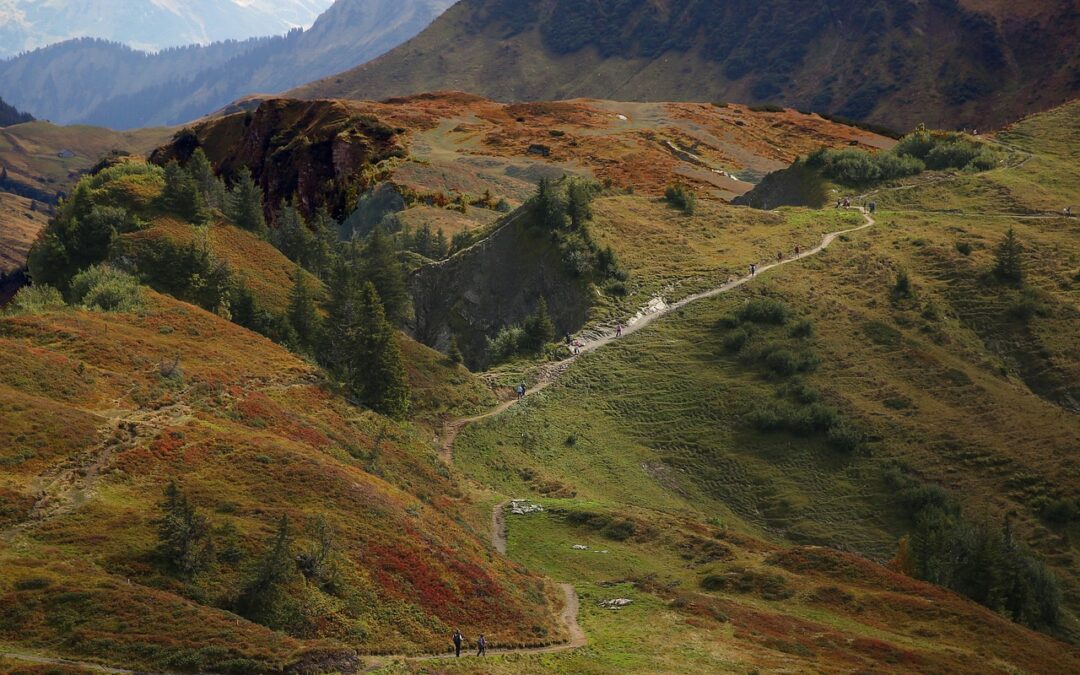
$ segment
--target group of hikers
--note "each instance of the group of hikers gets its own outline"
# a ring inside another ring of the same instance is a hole
[[[846,197],[838,198],[835,207],[836,209],[845,208],[851,208],[852,204],[851,199]],[[876,202],[871,202],[867,205],[867,209],[870,214],[874,214],[876,211]]]
[[[462,648],[465,642],[465,640],[462,634],[459,630],[455,630],[452,637],[455,650],[455,657],[460,657]],[[484,635],[481,633],[477,640],[477,648],[478,648],[476,656],[482,656],[486,655],[486,651],[487,643]]]

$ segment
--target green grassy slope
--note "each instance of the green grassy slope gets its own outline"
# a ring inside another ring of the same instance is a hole
[[[822,255],[780,269],[733,293],[695,304],[575,363],[557,384],[505,414],[462,432],[454,455],[461,470],[507,497],[530,497],[548,505],[551,515],[510,518],[510,554],[567,581],[584,577],[583,594],[589,601],[629,594],[642,602],[633,618],[596,609],[585,614],[585,625],[600,635],[593,654],[609,667],[674,672],[662,645],[686,645],[686,665],[733,671],[732,653],[769,668],[783,665],[741,653],[755,633],[740,616],[726,632],[697,632],[657,587],[688,593],[700,584],[709,564],[667,557],[676,522],[712,523],[732,536],[772,542],[764,546],[824,543],[888,562],[913,525],[887,476],[898,470],[944,488],[961,502],[966,519],[1000,524],[1007,517],[1015,534],[1052,567],[1065,589],[1060,637],[1076,640],[1080,581],[1075,572],[1077,520],[1055,516],[1050,506],[1079,497],[1075,452],[1080,430],[1075,401],[1080,240],[1075,221],[1046,214],[1075,197],[1076,176],[1064,169],[1077,143],[1078,104],[1032,118],[1002,134],[1002,139],[1035,155],[1029,160],[977,175],[963,175],[915,189],[878,195],[878,226],[842,239]],[[761,411],[806,409],[814,397],[863,438],[854,452],[821,432],[765,432]],[[911,627],[912,648],[949,650],[960,624],[988,628],[998,620],[982,614],[970,623],[947,617],[960,606],[949,602],[917,627],[894,616],[887,625]],[[630,270],[646,280],[664,271],[639,237],[611,236],[627,230],[626,217],[606,219],[603,200],[597,207],[597,236],[608,238]],[[837,217],[831,208],[821,212],[780,210],[780,218],[723,208],[748,231],[732,249],[758,243],[740,258],[769,256],[768,225]],[[993,250],[1011,226],[1025,246],[1026,290],[1010,288],[992,278]],[[964,638],[980,667],[1000,668],[1023,651],[986,634]],[[761,297],[784,303],[794,314],[783,327],[730,318]],[[753,357],[770,344],[817,363],[809,372],[790,378]],[[700,265],[707,260],[683,224],[663,238],[665,255]],[[797,598],[849,606],[844,594],[788,578]],[[1054,661],[1034,668],[1067,671],[1072,648],[1057,644]],[[774,659],[801,653],[797,646],[772,643]],[[901,269],[914,287],[909,297],[894,292]],[[544,662],[571,671],[571,656]],[[915,607],[895,596],[885,601],[893,609]],[[812,564],[797,569],[836,572],[836,566]],[[713,229],[720,249],[731,226]],[[973,666],[963,662],[937,667],[959,671]],[[884,603],[854,604],[883,613]],[[716,653],[710,640],[735,645]],[[732,333],[749,333],[740,350]],[[832,620],[815,604],[814,620]],[[959,202],[964,213],[940,213]],[[590,548],[580,555],[569,546],[580,543]]]

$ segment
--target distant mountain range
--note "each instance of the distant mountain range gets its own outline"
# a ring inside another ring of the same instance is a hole
[[[310,26],[317,16],[329,7],[333,0],[0,0],[0,58],[7,58],[23,52],[79,37],[94,37],[123,43],[134,48],[152,51],[183,45],[283,34],[293,28]]]
[[[62,124],[89,124],[118,129],[179,124],[205,115],[249,93],[276,92],[364,63],[418,34],[454,0],[338,0],[306,30],[294,29],[285,35],[170,49],[152,55],[115,42],[86,38],[68,41],[0,62],[0,93],[13,105],[38,117]],[[193,12],[204,3],[187,3],[184,12]],[[234,3],[214,1],[214,7]],[[254,0],[253,7],[269,2]]]
[[[296,90],[295,94],[307,97],[377,98],[448,89],[462,90],[502,100],[540,100],[580,97],[639,100],[774,102],[908,129],[921,122],[938,126],[995,126],[1064,101],[1080,93],[1080,0],[895,0],[725,0],[462,0],[419,36],[372,63]]]

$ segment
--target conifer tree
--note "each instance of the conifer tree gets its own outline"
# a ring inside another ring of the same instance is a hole
[[[238,603],[241,614],[249,618],[272,624],[274,611],[282,594],[282,587],[286,585],[294,575],[295,566],[291,552],[291,537],[287,515],[282,515],[278,522],[277,529],[254,573],[242,591]]]
[[[166,488],[164,500],[161,505],[163,516],[158,522],[158,552],[173,570],[189,578],[206,569],[213,561],[214,555],[207,518],[201,516],[173,480]]]
[[[357,307],[356,277],[347,257],[343,255],[336,258],[330,275],[329,296],[326,306],[327,315],[319,339],[320,343],[318,356],[320,363],[343,380],[347,382],[352,380],[353,358],[357,340],[357,334],[360,328]]]
[[[319,317],[314,301],[313,292],[303,269],[298,264],[294,271],[295,282],[290,295],[290,302],[287,315],[290,324],[295,332],[300,344],[306,347],[312,346],[319,331]]]
[[[326,207],[322,205],[316,213],[311,224],[314,234],[314,238],[310,259],[311,271],[322,279],[328,279],[333,267],[333,261],[336,255],[339,244],[338,224],[330,214]]]
[[[555,327],[550,317],[546,300],[541,298],[536,312],[525,320],[524,327],[524,347],[535,352],[541,351],[545,345],[551,342],[555,336]]]
[[[196,148],[186,167],[193,179],[206,204],[211,208],[221,210],[225,209],[226,195],[224,183],[215,173],[212,165],[202,148]]]
[[[305,267],[310,267],[310,259],[314,243],[314,238],[299,211],[290,204],[282,204],[279,210],[275,229],[271,236],[271,241],[287,258]]]
[[[1016,236],[1014,229],[1010,228],[1005,237],[995,249],[995,275],[1004,281],[1018,285],[1023,282],[1023,271],[1021,255],[1023,248]]]
[[[409,305],[409,299],[403,269],[397,257],[397,252],[391,241],[380,225],[372,231],[363,250],[362,279],[373,284],[385,310],[386,317],[393,325],[400,325],[406,317]]]
[[[460,365],[463,361],[463,356],[458,343],[457,337],[453,336],[451,339],[447,354],[448,357],[452,363]]]
[[[205,200],[196,183],[188,171],[173,160],[168,163],[164,170],[164,179],[165,183],[160,202],[163,208],[180,216],[190,222],[197,224],[205,223],[209,216]]]
[[[568,223],[567,208],[561,186],[549,179],[543,178],[540,182],[535,199],[539,215],[543,224],[551,230],[565,229]]]
[[[449,246],[447,238],[443,229],[439,228],[436,235],[432,251],[432,257],[437,260],[441,260],[447,257],[449,250]]]
[[[228,206],[227,215],[233,223],[239,227],[256,233],[261,236],[266,236],[266,223],[263,208],[263,198],[261,189],[254,181],[250,169],[243,166],[238,173],[236,182],[228,200]]]
[[[593,196],[592,187],[582,180],[575,179],[569,181],[567,189],[567,201],[566,212],[572,228],[577,229],[583,228],[592,216],[591,203]]]
[[[352,370],[351,387],[365,405],[378,412],[393,417],[402,417],[409,409],[409,394],[407,376],[393,326],[387,319],[379,296],[374,285],[367,281],[360,290],[358,300],[359,329],[356,333],[357,342],[355,354],[356,362]]]

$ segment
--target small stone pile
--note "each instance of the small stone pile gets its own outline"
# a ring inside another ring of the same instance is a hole
[[[532,503],[527,500],[519,500],[515,499],[510,502],[509,510],[512,515],[525,515],[538,512],[543,512],[544,510],[541,504]]]
[[[617,598],[613,599],[599,601],[598,606],[605,609],[618,610],[629,605],[633,602],[631,599],[621,598]]]

